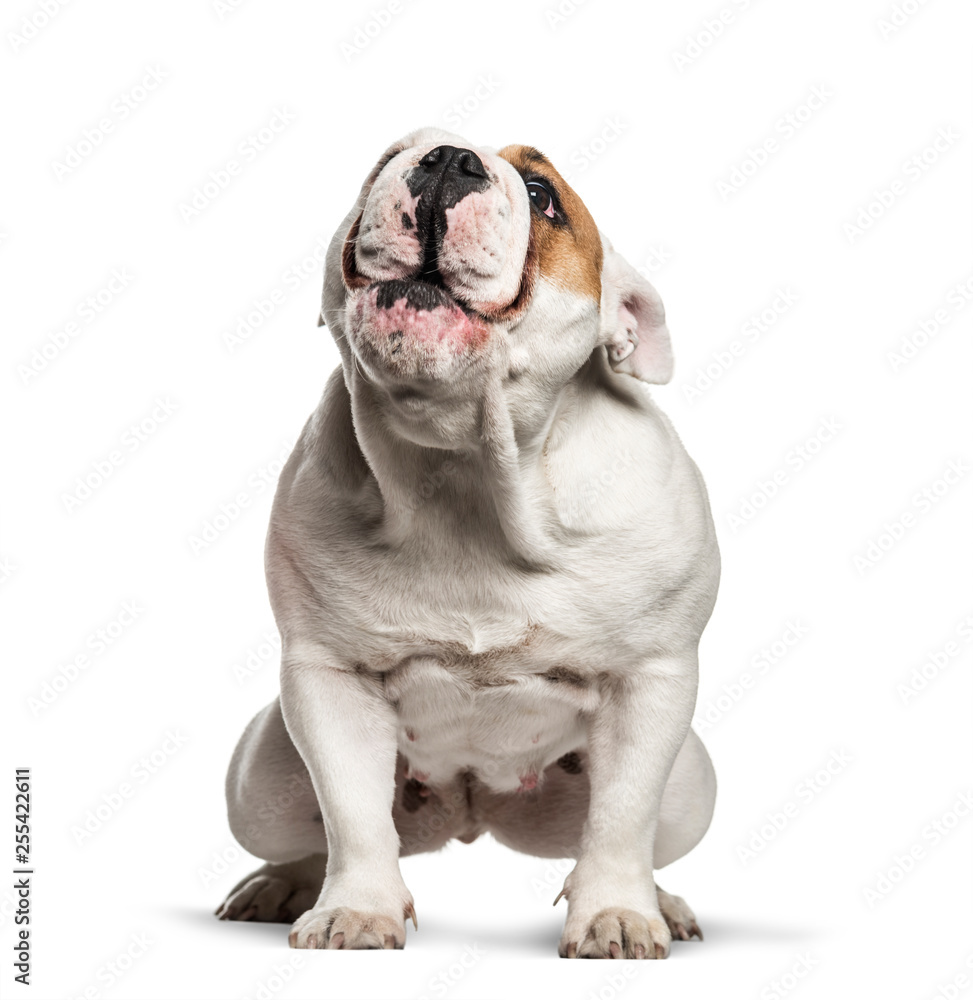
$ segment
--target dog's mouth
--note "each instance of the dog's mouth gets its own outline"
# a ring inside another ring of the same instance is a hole
[[[439,266],[441,241],[430,227],[422,244],[422,258],[417,267],[403,265],[401,277],[375,279],[362,273],[356,259],[361,215],[353,224],[344,242],[342,256],[342,278],[347,288],[353,292],[374,288],[379,289],[379,301],[391,304],[390,296],[406,297],[414,309],[431,310],[439,305],[456,307],[469,317],[485,320],[489,318],[459,296],[448,284]]]
[[[536,275],[537,262],[532,233],[529,239],[527,252],[518,289],[513,299],[507,302],[482,302],[473,300],[447,278],[440,267],[442,236],[433,226],[425,227],[421,244],[421,259],[415,263],[400,262],[389,276],[367,275],[361,270],[357,258],[362,218],[361,213],[353,223],[344,241],[341,260],[342,280],[352,294],[374,286],[393,285],[400,290],[406,283],[439,291],[441,297],[437,301],[449,303],[471,319],[491,323],[516,321],[524,311],[529,303]]]

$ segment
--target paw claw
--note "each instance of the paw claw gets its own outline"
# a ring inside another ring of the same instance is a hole
[[[303,872],[287,870],[287,866],[277,866],[268,864],[243,880],[232,890],[216,912],[217,917],[222,920],[237,920],[261,922],[278,922],[291,923],[311,906],[317,894],[313,874],[309,869]]]
[[[569,912],[559,951],[566,957],[579,957],[597,959],[630,959],[663,958],[669,954],[670,933],[659,913],[649,916],[652,911],[643,912],[621,907],[609,907],[599,910],[592,915]]]
[[[673,937],[686,941],[690,940],[695,936],[702,940],[703,936],[692,910],[681,897],[670,894],[658,888],[658,897],[660,910],[668,925]]]
[[[401,919],[384,913],[353,909],[346,907],[323,907],[309,909],[295,924],[289,939],[295,948],[338,950],[382,950],[392,948],[403,949],[405,941],[405,927]]]

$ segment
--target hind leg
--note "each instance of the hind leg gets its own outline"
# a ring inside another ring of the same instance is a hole
[[[291,923],[314,905],[324,880],[327,858],[325,854],[314,854],[302,859],[282,864],[267,863],[241,880],[230,892],[225,900],[215,912],[221,920],[230,920]]]
[[[668,893],[657,886],[658,899],[661,913],[665,919],[673,939],[688,940],[695,936],[702,940],[704,936],[698,925],[694,914],[683,898]]]
[[[291,923],[313,907],[322,887],[327,866],[328,844],[321,812],[307,768],[286,730],[278,699],[260,712],[246,728],[233,755],[225,783],[229,823],[234,836],[247,851],[268,862],[236,885],[216,912],[221,919],[266,921]],[[462,836],[468,826],[466,790],[461,784],[432,790],[407,777],[405,761],[397,760],[396,791],[392,812],[402,855],[438,850],[453,836]]]
[[[476,796],[477,812],[484,825],[498,841],[517,851],[542,857],[579,857],[583,829],[588,813],[590,791],[586,756],[583,752],[569,755],[547,769],[540,787],[530,795],[501,795],[479,790]],[[662,796],[654,848],[653,868],[659,869],[685,855],[699,842],[709,826],[715,800],[716,780],[710,759],[698,736],[691,729],[675,760]],[[659,907],[672,936],[684,940],[695,935],[702,938],[695,916],[683,899],[658,889]]]

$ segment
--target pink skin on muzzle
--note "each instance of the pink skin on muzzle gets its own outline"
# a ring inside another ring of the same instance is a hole
[[[364,359],[381,372],[395,378],[413,378],[432,379],[449,377],[467,365],[486,345],[490,336],[490,328],[483,320],[467,314],[458,304],[449,301],[446,295],[436,296],[442,300],[428,308],[418,308],[410,304],[405,291],[386,308],[378,306],[381,288],[372,286],[361,292],[352,310],[352,328],[355,341]]]
[[[349,232],[342,258],[342,272],[349,295],[347,301],[348,332],[353,348],[375,378],[392,383],[449,380],[484,359],[521,301],[532,284],[525,279],[530,227],[529,202],[520,176],[505,162],[486,152],[481,157],[490,181],[486,190],[474,190],[443,210],[445,227],[433,249],[428,212],[420,212],[423,194],[411,195],[408,179],[426,150],[422,146],[394,156],[377,176],[362,211]],[[423,268],[434,261],[437,271],[433,284],[422,283]]]

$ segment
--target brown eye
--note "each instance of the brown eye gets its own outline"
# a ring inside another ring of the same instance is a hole
[[[540,181],[533,180],[526,183],[528,194],[535,207],[548,217],[553,219],[555,215],[554,202],[552,193],[546,184]]]

